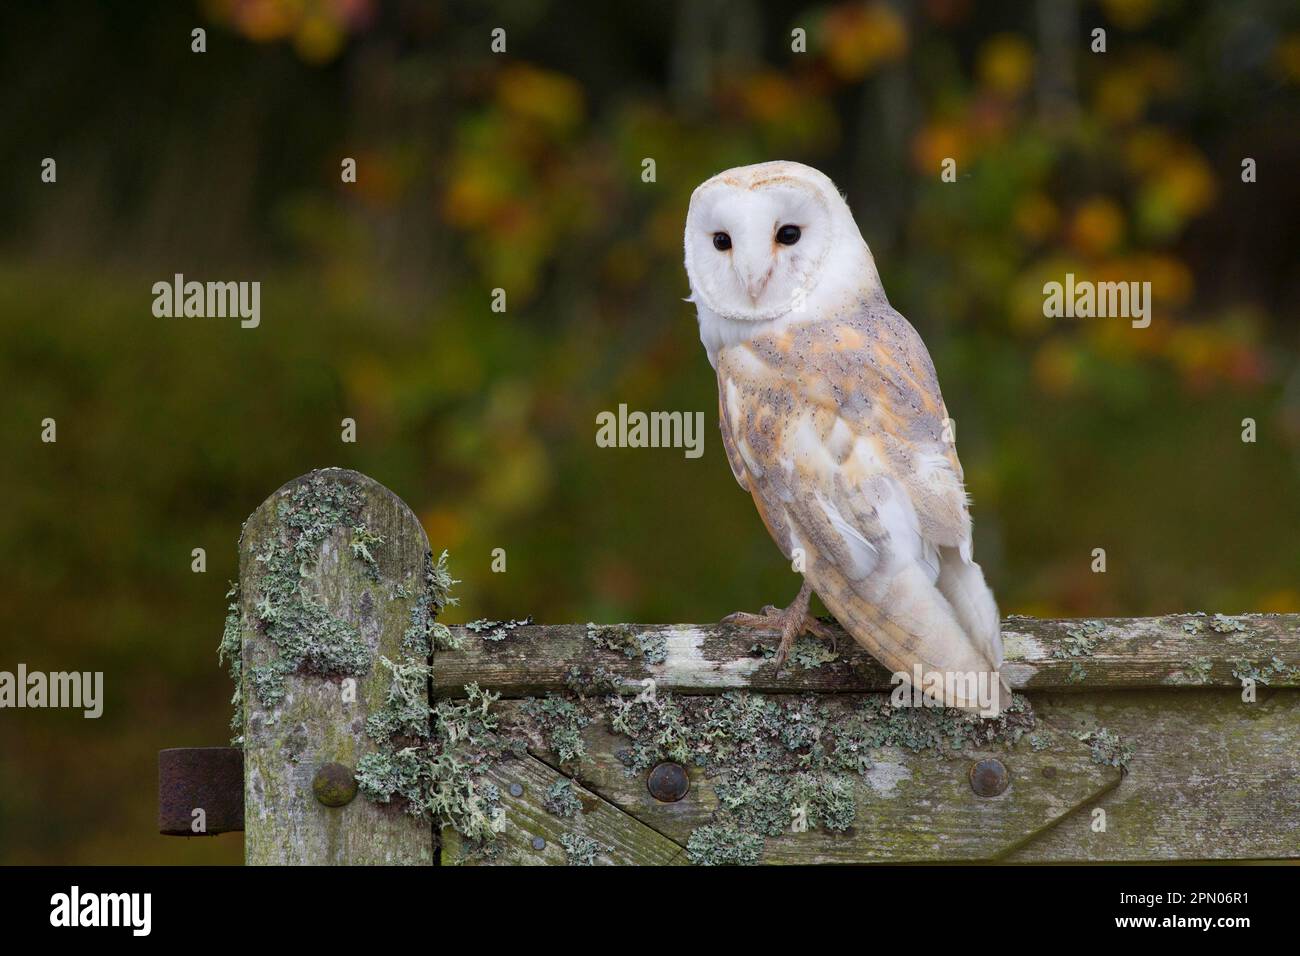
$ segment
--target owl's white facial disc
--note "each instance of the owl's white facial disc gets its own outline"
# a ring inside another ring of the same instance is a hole
[[[743,321],[762,321],[776,318],[798,308],[812,293],[819,282],[828,252],[839,239],[836,218],[821,183],[790,174],[732,176],[721,174],[697,189],[688,211],[685,240],[685,263],[695,300],[722,317]],[[750,166],[743,171],[764,169]]]

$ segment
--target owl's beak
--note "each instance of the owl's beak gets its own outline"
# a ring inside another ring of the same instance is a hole
[[[737,273],[752,303],[756,304],[763,292],[770,278],[771,272],[765,263],[757,263],[752,265],[744,263],[739,266]]]

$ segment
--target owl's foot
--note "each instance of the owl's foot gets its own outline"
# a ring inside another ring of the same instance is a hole
[[[759,614],[737,612],[723,618],[721,623],[739,626],[780,631],[781,638],[774,660],[777,671],[783,666],[794,642],[800,635],[806,632],[830,641],[833,649],[837,649],[834,631],[809,613],[809,605],[812,592],[811,586],[805,581],[792,604],[783,610],[770,605],[765,606]]]

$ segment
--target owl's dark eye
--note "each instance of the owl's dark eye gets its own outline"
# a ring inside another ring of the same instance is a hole
[[[713,244],[716,249],[720,251],[724,251],[729,250],[732,246],[731,239],[728,233],[724,232],[718,232],[713,234]]]
[[[775,237],[777,242],[786,245],[792,245],[798,242],[801,236],[801,231],[799,227],[794,225],[784,225],[779,228]]]

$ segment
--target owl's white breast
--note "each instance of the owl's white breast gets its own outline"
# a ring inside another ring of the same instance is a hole
[[[700,331],[700,337],[711,365],[716,369],[718,351],[749,341],[755,336],[774,331],[778,331],[790,322],[792,317],[789,313],[774,319],[756,322],[733,319],[720,315],[702,304],[697,304],[697,315]]]

